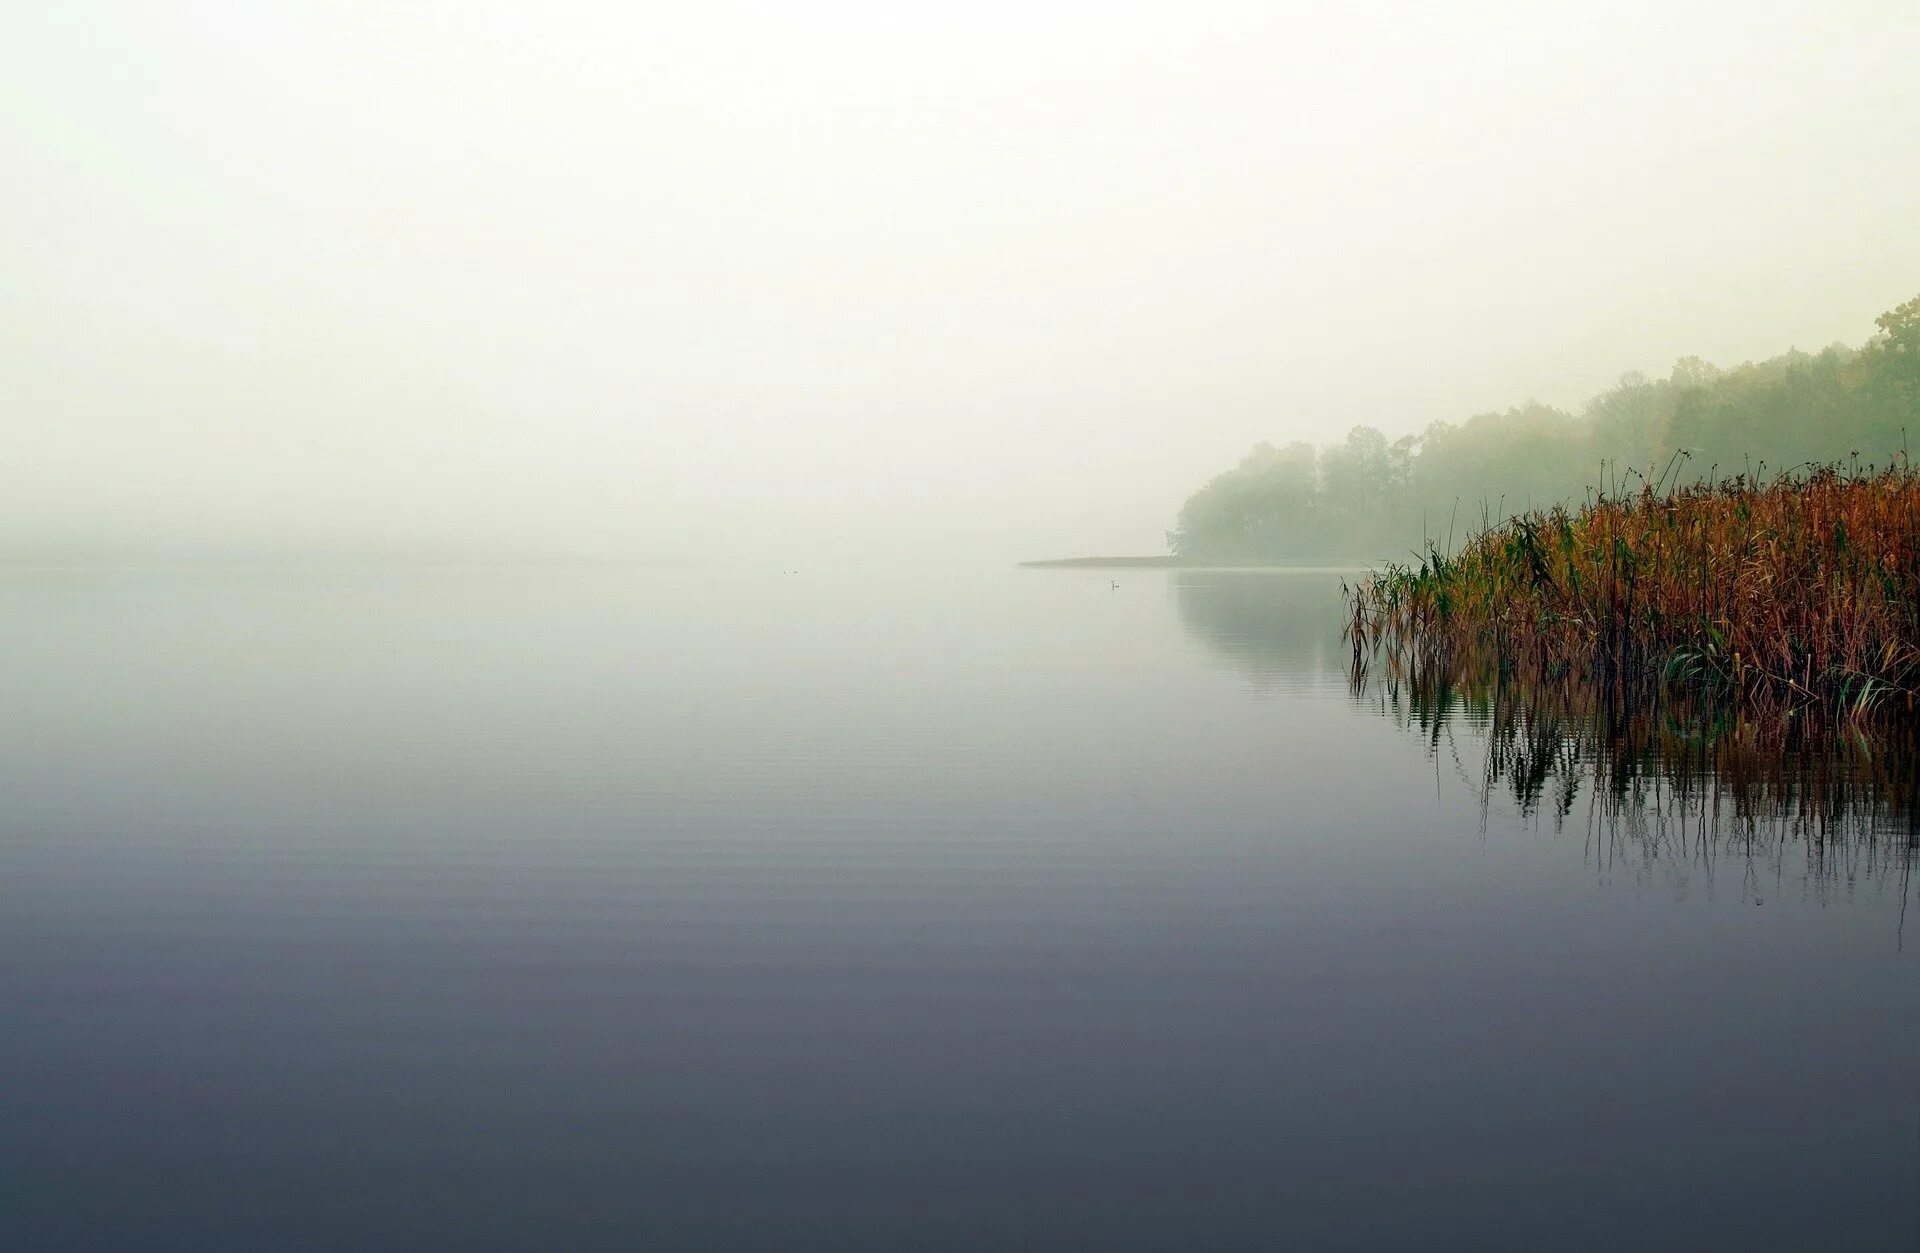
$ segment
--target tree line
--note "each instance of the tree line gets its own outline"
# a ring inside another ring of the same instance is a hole
[[[1188,499],[1167,539],[1174,555],[1204,559],[1267,560],[1303,557],[1368,557],[1446,542],[1483,521],[1539,506],[1578,502],[1599,490],[1638,482],[1634,474],[1670,482],[1744,475],[1756,478],[1809,463],[1887,464],[1906,455],[1908,435],[1920,441],[1920,296],[1877,318],[1878,332],[1859,349],[1837,344],[1816,353],[1797,351],[1723,370],[1695,357],[1682,358],[1665,379],[1630,373],[1575,414],[1535,402],[1454,422],[1436,421],[1419,434],[1391,440],[1372,426],[1357,426],[1340,442],[1320,449],[1307,442],[1257,445],[1237,466],[1215,477]]]

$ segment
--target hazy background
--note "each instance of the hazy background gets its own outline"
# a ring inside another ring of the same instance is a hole
[[[0,21],[0,555],[22,560],[559,554],[782,563],[856,551],[991,559],[1157,549],[1185,494],[1257,440],[1330,439],[1363,421],[1394,435],[1532,397],[1572,407],[1629,368],[1657,372],[1693,352],[1722,364],[1869,335],[1873,316],[1920,289],[1920,8],[1891,3],[1375,6],[1232,4],[386,4],[8,4]]]

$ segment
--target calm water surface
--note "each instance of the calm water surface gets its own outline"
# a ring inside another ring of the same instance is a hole
[[[1890,1249],[1920,1247],[1920,931],[1904,933],[1905,859],[1879,850],[1641,839],[1486,788],[1477,726],[1422,727],[1349,690],[1331,575],[1064,571],[701,574],[621,571],[116,572],[8,574],[0,603],[0,1248]]]

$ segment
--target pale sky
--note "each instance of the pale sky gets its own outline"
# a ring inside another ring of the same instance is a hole
[[[121,554],[554,553],[793,563],[855,553],[974,560],[1157,550],[1183,496],[1259,440],[1332,439],[1362,421],[1395,435],[1533,397],[1572,408],[1631,368],[1660,374],[1685,353],[1723,364],[1868,336],[1874,316],[1920,290],[1920,3],[1390,5],[914,3],[29,3],[0,0],[0,468],[0,555],[31,558]]]

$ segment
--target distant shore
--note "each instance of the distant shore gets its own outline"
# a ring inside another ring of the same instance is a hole
[[[1023,561],[1018,563],[1019,568],[1075,568],[1098,569],[1135,568],[1305,570],[1344,570],[1365,568],[1372,563],[1364,559],[1344,559],[1307,558],[1288,560],[1231,560],[1159,555],[1155,556],[1092,556]]]

